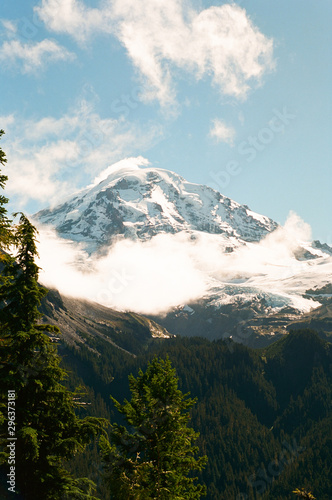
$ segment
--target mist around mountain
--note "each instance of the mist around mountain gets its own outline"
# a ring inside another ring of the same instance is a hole
[[[332,249],[323,243],[311,240],[310,227],[295,214],[291,214],[283,226],[229,199],[210,188],[189,183],[173,172],[141,167],[131,160],[111,168],[92,185],[57,207],[40,212],[36,216],[40,229],[40,264],[43,269],[42,282],[61,292],[52,291],[42,306],[45,320],[57,323],[65,333],[60,349],[65,365],[72,371],[68,385],[79,382],[87,388],[91,403],[90,414],[102,414],[115,421],[117,417],[109,399],[110,394],[119,400],[129,397],[127,375],[145,367],[153,356],[169,356],[180,378],[181,390],[190,392],[198,401],[192,411],[192,425],[200,434],[198,446],[210,459],[199,479],[207,485],[208,500],[261,499],[291,500],[295,488],[302,487],[313,492],[318,500],[329,500],[331,490],[328,468],[331,458],[331,305]],[[69,467],[74,473],[87,474],[96,481],[103,499],[109,499],[97,473],[100,468],[96,444],[78,461],[73,460]],[[86,465],[92,461],[95,465],[93,473]]]
[[[62,295],[94,302],[119,311],[129,311],[149,316],[168,329],[172,334],[191,335],[203,335],[211,339],[230,337],[248,345],[257,346],[257,335],[264,330],[263,346],[286,333],[288,324],[322,305],[331,296],[327,288],[332,278],[332,249],[323,243],[311,241],[310,227],[292,212],[284,226],[241,205],[208,187],[188,182],[174,172],[146,166],[142,160],[132,158],[122,161],[106,170],[93,184],[56,207],[46,209],[36,214],[35,218],[39,225],[41,280],[47,286],[59,290]]]

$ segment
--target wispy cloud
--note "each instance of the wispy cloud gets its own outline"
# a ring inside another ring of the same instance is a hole
[[[106,32],[110,31],[111,2],[106,2],[100,9],[87,7],[82,1],[72,0],[42,0],[41,6],[35,7],[35,10],[51,31],[66,33],[72,36],[78,41],[83,42],[89,37],[99,32]]]
[[[1,33],[1,37],[4,41],[0,45],[0,62],[3,68],[13,67],[17,68],[24,73],[32,73],[40,70],[52,63],[63,61],[70,61],[74,60],[76,56],[56,41],[47,38],[40,41],[26,40],[20,38],[16,21],[0,19]]]
[[[274,68],[273,53],[273,40],[263,35],[250,19],[244,9],[234,4],[226,4],[197,11],[190,3],[177,0],[147,0],[140,2],[133,0],[106,0],[99,9],[92,9],[75,0],[43,0],[41,6],[35,9],[48,28],[54,31],[70,34],[80,42],[84,42],[91,36],[103,32],[117,37],[126,50],[129,57],[141,76],[148,88],[144,97],[149,100],[157,99],[163,106],[174,104],[176,97],[175,73],[179,70],[193,74],[198,80],[206,75],[210,76],[214,85],[224,94],[244,99],[251,86],[260,82],[265,72]]]
[[[140,156],[135,158],[133,157],[123,159],[108,167],[99,174],[93,181],[90,187],[97,185],[104,180],[110,175],[122,169],[127,170],[139,170],[139,166],[147,166],[151,163],[145,158]]]
[[[29,42],[23,43],[18,40],[5,41],[0,47],[0,61],[3,66],[11,66],[15,65],[20,67],[24,73],[30,73],[40,69],[51,63],[61,61],[69,61],[75,59],[75,55],[53,40],[45,39],[39,42]]]
[[[214,119],[209,134],[210,137],[214,139],[218,142],[223,142],[227,143],[232,146],[234,144],[234,140],[236,133],[234,128],[226,124],[226,123],[219,119]]]
[[[3,27],[5,32],[7,36],[13,36],[15,35],[17,31],[17,27],[15,23],[13,21],[5,19],[1,19],[0,22]]]
[[[30,199],[45,203],[52,203],[92,180],[109,165],[129,154],[136,154],[148,148],[163,135],[160,126],[153,124],[139,127],[123,120],[101,118],[94,110],[93,105],[85,101],[79,101],[81,103],[60,118],[48,117],[28,120],[16,115],[0,116],[0,125],[7,132],[3,143],[8,158],[8,170],[9,180],[7,185],[9,196],[16,195],[16,203],[26,204]]]

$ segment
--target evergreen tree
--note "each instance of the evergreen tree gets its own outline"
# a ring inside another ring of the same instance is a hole
[[[173,500],[200,498],[205,492],[205,486],[196,483],[197,477],[193,477],[192,471],[202,469],[206,462],[206,457],[195,458],[199,447],[192,445],[199,435],[188,424],[190,418],[189,411],[195,401],[178,389],[178,379],[169,359],[164,360],[156,358],[149,364],[145,373],[140,371],[138,377],[129,376],[131,395],[131,401],[126,401],[122,404],[111,398],[129,426],[135,430],[132,434],[126,427],[116,424],[112,425],[110,443],[102,436],[101,445],[106,478],[115,499],[163,499]]]
[[[6,204],[8,203],[8,199],[2,194],[0,194],[0,264],[2,255],[1,250],[7,247],[10,242],[11,238],[10,237],[11,233],[10,228],[10,222],[7,217],[7,213]],[[0,169],[0,187],[3,191],[8,178],[6,175],[2,174]],[[0,146],[0,165],[5,166],[7,159],[5,153]],[[1,128],[0,133],[0,140],[4,132]]]
[[[11,238],[11,225],[8,219],[6,205],[9,200],[2,194],[0,194],[0,291],[2,286],[6,281],[5,277],[1,273],[3,266],[3,262],[6,258],[6,254],[4,251],[8,246],[10,242]],[[8,179],[6,175],[2,174],[0,169],[0,189],[3,190],[5,189],[5,185]],[[7,162],[6,154],[0,146],[0,163],[3,167]],[[0,401],[0,425],[3,425],[5,421],[4,408]],[[1,128],[0,133],[0,140],[4,132]],[[1,306],[1,300],[0,303]]]
[[[38,309],[41,300],[47,292],[37,282],[39,269],[35,262],[37,252],[35,240],[37,230],[22,213],[14,234],[18,254],[14,257],[6,255],[2,272],[2,285],[0,289],[0,364],[0,390],[3,407],[5,406],[8,392],[15,395],[15,429],[11,436],[17,438],[15,442],[15,489],[27,500],[50,500],[82,498],[92,498],[93,483],[85,479],[74,479],[65,469],[64,462],[83,449],[101,429],[102,421],[98,419],[89,417],[82,419],[78,418],[75,412],[75,399],[79,399],[81,395],[73,393],[64,388],[61,382],[67,374],[59,365],[60,361],[54,341],[59,333],[58,327],[40,323],[41,316]],[[8,420],[5,420],[1,436],[2,451],[1,456],[3,464],[8,462]]]

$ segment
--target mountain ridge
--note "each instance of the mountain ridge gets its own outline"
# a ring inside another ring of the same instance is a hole
[[[289,227],[283,228],[270,218],[256,213],[207,186],[190,183],[174,172],[150,167],[140,168],[135,159],[130,159],[110,168],[92,184],[55,208],[42,210],[35,217],[38,224],[52,225],[60,237],[81,243],[93,262],[98,262],[99,256],[117,250],[117,265],[129,266],[125,274],[132,278],[118,287],[123,295],[128,289],[132,297],[144,295],[143,284],[152,298],[149,287],[157,290],[161,287],[157,271],[165,266],[171,286],[167,288],[171,294],[175,286],[182,286],[172,273],[179,272],[178,267],[171,268],[180,254],[182,264],[190,261],[189,272],[194,272],[199,281],[203,275],[205,285],[194,298],[177,302],[152,312],[139,306],[128,306],[122,298],[117,303],[118,291],[108,290],[107,279],[100,280],[101,288],[111,297],[109,302],[100,302],[108,307],[124,311],[134,311],[150,317],[174,334],[195,335],[203,334],[211,339],[230,337],[250,345],[262,345],[256,338],[264,332],[267,343],[287,332],[287,326],[298,321],[302,315],[320,306],[329,296],[327,287],[332,278],[332,250],[328,245],[309,241],[306,224],[296,216]],[[152,266],[151,260],[157,252],[165,256],[165,246],[170,240],[164,238],[173,238],[170,248],[174,255],[169,264],[170,270],[161,258]],[[148,257],[135,264],[137,248],[142,253],[153,240],[154,246],[148,248]],[[130,247],[116,246],[127,241],[133,242]],[[152,281],[145,280],[151,266]],[[124,261],[118,258],[121,253],[126,256]],[[296,224],[300,224],[299,235],[295,234],[297,230]],[[140,268],[135,282],[136,266]],[[108,283],[115,279],[111,273]],[[184,273],[183,280],[190,277]]]
[[[174,337],[166,329],[151,319],[133,313],[116,311],[96,303],[64,296],[55,290],[49,290],[40,307],[44,323],[56,324],[61,330],[61,338],[66,344],[78,349],[83,346],[100,356],[101,352],[96,344],[96,339],[101,344],[109,343],[118,350],[135,357],[138,352],[143,349],[154,339],[164,339]]]
[[[229,239],[248,241],[258,241],[264,236],[278,227],[278,223],[267,217],[253,212],[245,205],[241,205],[210,187],[188,182],[176,173],[167,170],[154,168],[135,168],[131,166],[117,169],[97,184],[80,191],[70,199],[54,208],[40,211],[34,217],[39,223],[52,225],[62,237],[85,243],[91,252],[110,242],[116,236],[122,235],[126,238],[146,240],[161,232],[172,233],[183,231],[193,232],[198,231],[224,235]]]

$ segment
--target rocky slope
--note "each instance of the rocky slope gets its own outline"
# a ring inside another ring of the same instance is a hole
[[[120,312],[102,306],[98,304],[63,296],[51,289],[43,300],[40,310],[43,315],[43,322],[53,324],[60,328],[61,336],[54,340],[62,340],[66,343],[77,348],[84,344],[90,350],[98,355],[102,354],[94,349],[94,339],[99,338],[101,346],[105,342],[128,354],[135,355],[154,339],[164,339],[172,336],[166,329],[152,320],[137,314]]]

